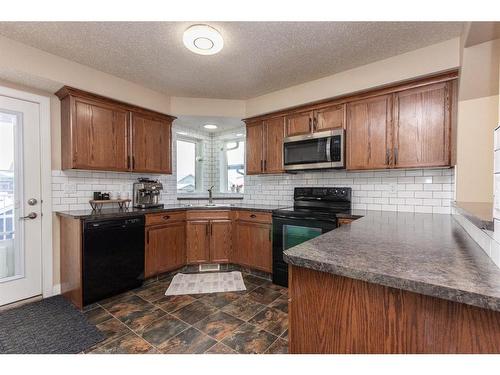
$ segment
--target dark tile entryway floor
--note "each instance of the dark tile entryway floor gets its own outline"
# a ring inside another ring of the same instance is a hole
[[[148,284],[140,288],[100,302],[86,309],[85,315],[106,335],[107,339],[88,351],[88,353],[218,353],[222,354],[249,353],[288,353],[288,316],[287,289],[255,276],[243,273],[247,291],[208,294],[173,296],[166,297],[164,294],[171,280],[171,277]]]

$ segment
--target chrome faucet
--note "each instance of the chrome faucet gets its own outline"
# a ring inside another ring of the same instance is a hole
[[[216,186],[212,185],[208,190],[209,196],[209,203],[207,204],[212,205],[213,203],[213,188]]]

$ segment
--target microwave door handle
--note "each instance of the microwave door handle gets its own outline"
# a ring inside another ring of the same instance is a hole
[[[328,162],[332,162],[331,153],[332,137],[328,137],[327,139],[326,148],[326,157]]]

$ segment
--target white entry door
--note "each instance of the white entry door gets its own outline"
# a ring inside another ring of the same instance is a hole
[[[0,95],[0,306],[42,294],[42,271],[41,240],[42,236],[40,200],[41,196],[40,131],[40,104],[11,98]]]

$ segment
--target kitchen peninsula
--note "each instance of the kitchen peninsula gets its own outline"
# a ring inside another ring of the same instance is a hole
[[[500,349],[500,270],[450,215],[442,215],[363,211],[353,213],[364,217],[286,251],[284,256],[290,267],[289,304],[289,319],[290,353],[498,353]]]

